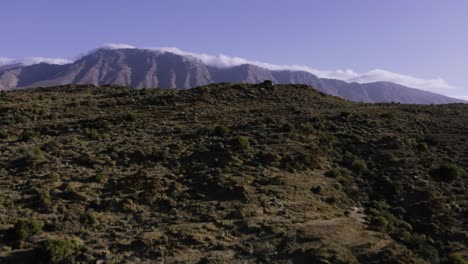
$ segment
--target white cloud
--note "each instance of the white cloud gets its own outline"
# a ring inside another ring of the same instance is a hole
[[[379,69],[375,69],[360,75],[354,78],[349,79],[348,81],[353,81],[365,83],[383,80],[402,84],[406,86],[424,89],[426,86],[426,89],[448,90],[456,88],[447,83],[444,79],[440,78],[430,79],[423,79],[407,75],[400,74],[384,70]]]
[[[11,63],[13,60],[13,59],[2,57],[0,57],[0,66],[11,64]]]
[[[109,49],[113,50],[116,49],[135,49],[136,47],[131,45],[119,43],[107,43],[97,48],[100,49]]]
[[[467,101],[468,101],[468,95],[457,95],[459,96],[454,95],[456,96],[452,96],[450,97],[461,99]]]
[[[16,64],[18,63],[27,66],[40,63],[56,64],[61,65],[71,63],[74,61],[62,58],[54,58],[34,57],[29,57],[16,59],[0,57],[0,66],[12,64]]]

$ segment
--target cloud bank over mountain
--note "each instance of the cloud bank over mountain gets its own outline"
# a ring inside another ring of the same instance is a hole
[[[280,65],[250,60],[238,57],[234,57],[222,54],[216,56],[202,53],[196,53],[183,51],[175,47],[163,47],[159,48],[148,48],[160,52],[169,52],[181,55],[194,57],[204,62],[205,64],[216,67],[225,68],[246,64],[250,64],[255,65],[272,70],[280,70],[303,71],[309,72],[321,78],[337,79],[349,82],[367,83],[381,81],[385,81],[397,83],[406,86],[434,92],[440,92],[445,93],[456,88],[441,78],[425,79],[380,69],[375,69],[362,73],[357,72],[351,69],[325,70],[321,70],[302,65]]]
[[[281,65],[257,61],[249,60],[244,58],[220,54],[216,56],[211,54],[189,52],[181,50],[175,47],[150,47],[142,49],[148,49],[157,52],[168,52],[176,54],[195,58],[210,66],[221,68],[227,68],[244,64],[250,64],[273,70],[305,71],[313,74],[321,78],[334,79],[342,80],[348,82],[368,83],[380,81],[386,81],[400,84],[406,86],[443,94],[452,93],[457,87],[451,85],[445,80],[441,78],[426,79],[404,74],[397,73],[381,69],[375,69],[364,72],[357,72],[351,69],[326,70],[322,70],[303,65]],[[59,58],[30,57],[26,58],[16,59],[0,57],[0,66],[19,63],[25,65],[30,65],[43,62],[51,64],[63,64],[72,63],[74,60]],[[88,54],[98,49],[137,49],[138,47],[132,45],[119,43],[108,43],[90,51]]]
[[[62,65],[74,62],[72,60],[61,58],[55,58],[35,57],[29,57],[16,59],[10,58],[0,57],[0,66],[14,64],[21,64],[27,66],[40,63],[56,64],[61,65]]]

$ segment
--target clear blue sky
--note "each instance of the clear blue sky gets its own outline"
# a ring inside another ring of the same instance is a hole
[[[14,58],[35,56],[72,58],[79,54],[106,43],[125,43],[140,47],[173,46],[188,51],[212,54],[225,54],[278,64],[301,64],[324,70],[349,69],[359,72],[365,72],[377,68],[426,79],[441,77],[453,86],[462,87],[443,93],[453,95],[468,95],[468,0],[393,0],[389,1],[361,0],[276,0],[238,0],[234,1],[210,0],[78,0],[6,0],[0,2],[0,28],[3,36],[0,42],[0,57]]]

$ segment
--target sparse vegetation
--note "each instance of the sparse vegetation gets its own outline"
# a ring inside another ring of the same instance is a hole
[[[245,263],[425,263],[466,263],[466,193],[468,106],[459,104],[440,105],[361,104],[322,94],[302,85],[244,84],[222,83],[182,91],[153,89],[137,90],[114,86],[99,87],[69,86],[7,92],[1,94],[0,141],[0,263],[27,263],[38,258],[44,263],[118,263],[158,262],[175,263],[231,263],[241,258]]]

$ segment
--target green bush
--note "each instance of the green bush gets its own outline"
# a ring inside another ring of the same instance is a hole
[[[262,84],[263,86],[268,87],[273,87],[273,82],[270,80],[265,80]]]
[[[47,239],[44,244],[41,251],[41,258],[47,263],[57,264],[62,263],[68,263],[71,256],[75,254],[80,250],[82,246],[82,242],[75,238],[68,238],[66,239]]]
[[[368,171],[367,165],[365,161],[361,159],[356,159],[352,162],[351,167],[354,172],[355,172],[360,174],[365,172]]]
[[[131,112],[127,113],[126,115],[124,115],[123,119],[130,122],[137,121],[138,119],[137,115],[135,114],[136,113]]]
[[[0,130],[0,139],[4,139],[8,138],[8,134],[9,135],[7,131],[5,130]]]
[[[319,194],[321,193],[323,189],[322,186],[318,185],[316,186],[315,186],[311,188],[311,192],[315,194]]]
[[[352,115],[352,113],[347,111],[343,111],[340,113],[340,117],[345,120],[348,120]]]
[[[341,174],[339,169],[334,168],[324,173],[326,174],[323,174],[327,177],[333,178],[337,178],[342,175]]]
[[[39,203],[40,201],[41,205],[46,205],[50,203],[52,198],[50,194],[49,190],[38,190],[37,192]]]
[[[97,140],[101,139],[101,136],[99,132],[95,129],[86,129],[85,132],[86,137],[87,137],[91,140]]]
[[[103,183],[105,182],[107,178],[105,174],[101,173],[97,173],[94,178],[95,181],[99,183]]]
[[[389,119],[393,119],[395,118],[395,114],[394,113],[386,112],[387,113],[383,113],[379,116],[382,118]]]
[[[257,155],[257,160],[258,160],[260,164],[264,165],[264,166],[277,164],[280,159],[281,161],[281,157],[278,155],[270,152],[260,151],[259,152]]]
[[[28,141],[33,139],[41,135],[40,134],[38,131],[28,130],[24,132],[23,133],[21,136],[21,140],[24,141]]]
[[[468,264],[468,262],[461,254],[457,253],[453,253],[448,256],[447,261],[448,264]]]
[[[430,243],[430,242],[426,236],[427,235],[416,234],[416,233],[411,235],[407,242],[407,245],[411,250],[432,263],[439,263],[440,261],[439,255],[437,249],[434,248]]]
[[[247,150],[250,149],[251,145],[250,146],[250,141],[248,137],[240,136],[236,138],[236,144],[239,148],[243,150]]]
[[[425,152],[429,151],[429,147],[427,143],[423,142],[422,142],[417,145],[417,149],[420,151]]]
[[[398,241],[404,242],[409,240],[411,236],[411,233],[404,228],[396,228],[396,229],[391,232],[390,231],[390,236],[394,239]]]
[[[385,231],[386,231],[389,225],[389,222],[385,217],[381,216],[376,216],[371,218],[370,225],[376,229],[376,230],[384,232]]]
[[[156,161],[162,161],[168,159],[170,155],[169,148],[166,147],[161,149],[157,148],[153,148],[148,156],[152,159]]]
[[[210,129],[206,127],[201,127],[199,128],[194,132],[198,135],[201,136],[206,136],[210,134]]]
[[[222,126],[219,125],[214,128],[214,135],[219,136],[221,137],[227,135],[225,134],[229,133],[229,129],[223,126]]]
[[[36,166],[40,161],[44,159],[44,155],[41,149],[37,147],[33,148],[32,148],[25,151],[24,158],[25,163],[32,166]]]
[[[30,219],[28,220],[24,220],[18,221],[15,225],[13,229],[14,236],[17,240],[21,240],[21,241],[25,240],[30,237],[37,234],[41,231],[42,227],[42,223],[39,221],[35,219]]]
[[[450,182],[455,180],[459,178],[460,177],[462,172],[460,168],[454,164],[443,164],[438,168],[437,168],[433,171],[433,175],[437,178],[442,181]]]

